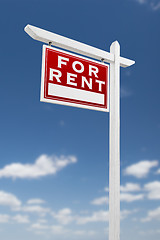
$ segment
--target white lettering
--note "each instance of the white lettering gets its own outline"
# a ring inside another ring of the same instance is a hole
[[[62,64],[65,65],[67,65],[67,62],[65,61],[69,61],[69,58],[61,57],[63,56],[58,56],[58,68],[61,68]]]
[[[105,84],[105,82],[98,80],[95,81],[99,84],[99,91],[102,92],[102,84]]]
[[[55,77],[58,83],[59,81],[61,84],[61,80],[59,79],[62,75],[61,71],[54,69],[50,68],[50,75],[49,80],[53,81],[53,77]]]
[[[82,84],[81,87],[83,87],[84,88],[84,83],[86,83],[86,85],[88,86],[89,89],[92,89],[92,78],[89,78],[89,81],[86,79],[86,77],[82,76]],[[90,82],[89,81],[90,81]]]
[[[74,61],[72,65],[73,70],[78,73],[82,73],[84,70],[84,66],[81,62],[77,61]],[[77,69],[76,66],[76,65],[80,65],[81,69]]]
[[[94,76],[98,78],[97,72],[98,74],[99,70],[97,67],[90,65],[89,66],[89,76],[93,76],[92,75],[93,72]]]
[[[67,74],[67,84],[75,86],[77,86],[77,84],[78,83],[74,82],[76,77],[78,76],[76,74],[68,73]]]

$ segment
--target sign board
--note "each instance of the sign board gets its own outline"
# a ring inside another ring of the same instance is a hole
[[[93,60],[69,52],[63,51],[49,46],[43,45],[42,64],[41,91],[41,101],[46,102],[71,106],[84,108],[101,111],[109,111],[109,65]]]
[[[25,30],[33,39],[56,46],[56,47],[65,49],[92,58],[99,60],[103,59],[104,62],[110,63],[110,67],[106,64],[63,51],[52,48],[47,46],[43,46],[42,69],[41,94],[41,101],[91,109],[102,111],[110,111],[110,116],[109,161],[109,240],[120,240],[120,67],[128,67],[136,63],[134,61],[120,56],[120,46],[117,40],[110,45],[110,52],[105,51],[88,45],[59,35],[36,27],[31,25],[26,25]],[[109,95],[108,91],[109,87],[109,70],[110,72],[110,109],[109,106]]]

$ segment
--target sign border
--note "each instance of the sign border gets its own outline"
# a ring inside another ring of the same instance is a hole
[[[110,83],[109,79],[110,73],[110,68],[109,64],[108,64],[94,60],[93,60],[89,58],[84,57],[77,54],[72,53],[56,48],[47,45],[43,45],[42,50],[42,61],[41,78],[41,85],[40,96],[40,100],[41,102],[45,102],[49,103],[62,105],[75,107],[87,109],[92,110],[102,111],[105,112],[109,112],[109,89]],[[104,66],[108,66],[108,78],[107,95],[107,108],[100,108],[100,107],[84,105],[79,103],[74,103],[66,102],[62,101],[62,102],[57,100],[49,99],[44,98],[44,86],[45,68],[45,55],[47,47],[49,49],[51,49],[57,51],[73,56],[80,58],[84,60],[86,60],[90,61],[94,63],[97,63]]]

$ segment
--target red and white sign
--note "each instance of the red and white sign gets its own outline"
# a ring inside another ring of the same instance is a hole
[[[77,55],[44,45],[43,47],[42,66],[41,94],[41,101],[46,102],[59,104],[90,109],[102,111],[109,111],[109,91],[108,93],[109,85],[109,65],[85,58]]]

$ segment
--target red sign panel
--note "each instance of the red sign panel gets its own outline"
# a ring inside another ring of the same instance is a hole
[[[109,65],[85,58],[77,55],[44,45],[43,47],[42,66],[41,96],[41,101],[46,102],[59,104],[90,109],[102,111],[108,111],[109,101],[108,93],[109,77]]]

